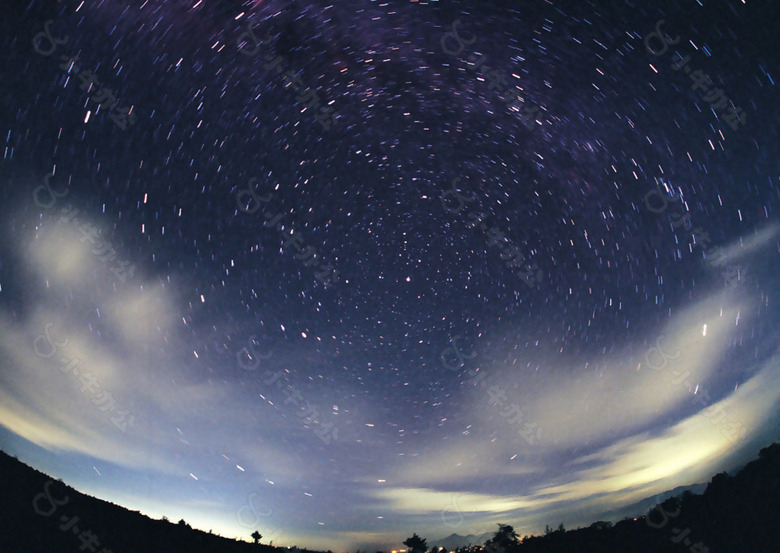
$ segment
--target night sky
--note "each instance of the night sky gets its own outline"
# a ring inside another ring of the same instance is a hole
[[[736,467],[778,437],[780,285],[780,59],[777,5],[769,0],[616,2],[538,0],[506,2],[370,1],[88,0],[8,3],[3,7],[0,120],[0,448],[82,491],[132,509],[245,540],[257,528],[266,542],[323,549],[396,548],[414,531],[429,539],[494,531],[499,522],[512,524],[522,536],[562,522],[568,527],[626,515],[637,501]]]

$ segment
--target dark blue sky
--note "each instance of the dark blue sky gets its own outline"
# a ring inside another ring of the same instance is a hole
[[[559,523],[586,524],[655,494],[732,468],[777,437],[778,364],[777,357],[780,180],[777,87],[780,68],[772,2],[483,2],[237,2],[130,0],[15,4],[4,17],[0,181],[0,446],[87,493],[142,511],[245,539],[257,527],[268,541],[326,549],[397,548],[413,531],[428,537],[488,532],[504,521],[525,535]]]

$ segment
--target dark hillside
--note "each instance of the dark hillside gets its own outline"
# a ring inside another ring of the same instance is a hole
[[[509,525],[483,546],[457,549],[462,553],[645,553],[670,552],[711,553],[775,553],[780,550],[780,443],[762,449],[759,458],[749,463],[733,477],[723,473],[716,475],[701,495],[686,492],[653,508],[646,517],[626,519],[615,524],[599,521],[588,527],[569,531],[548,529],[545,535],[516,539]],[[99,553],[181,552],[216,553],[281,553],[289,550],[237,541],[193,529],[183,521],[176,524],[163,520],[154,520],[141,514],[80,493],[0,452],[0,471],[4,488],[0,505],[0,553],[89,551]]]
[[[2,500],[0,504],[0,553],[37,552],[45,553],[79,551],[103,553],[134,553],[158,551],[169,553],[187,552],[220,553],[276,553],[280,548],[228,539],[192,528],[183,521],[177,524],[162,520],[156,520],[105,501],[85,495],[33,469],[0,451],[0,473],[2,480]]]

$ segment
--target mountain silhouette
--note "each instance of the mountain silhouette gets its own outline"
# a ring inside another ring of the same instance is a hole
[[[634,517],[647,512],[652,507],[659,503],[664,501],[669,498],[679,496],[686,492],[690,492],[696,494],[702,494],[709,483],[705,482],[696,484],[685,486],[679,486],[661,493],[643,499],[635,503],[613,510],[608,511],[600,515],[602,519],[609,520],[616,520],[627,516]]]
[[[639,553],[678,552],[701,553],[772,553],[780,551],[780,444],[776,443],[761,450],[757,459],[749,463],[733,476],[721,472],[714,477],[700,496],[686,490],[681,496],[669,498],[652,508],[646,515],[632,519],[628,518],[613,524],[601,521],[581,529],[566,531],[547,530],[546,535],[526,538],[514,545],[504,549],[504,553]]]
[[[156,520],[106,501],[83,494],[0,451],[0,473],[3,485],[0,507],[0,553],[28,553],[32,552],[51,553],[83,552],[108,553],[136,553],[158,551],[169,553],[281,553],[281,548],[234,540],[192,528],[183,520],[177,524],[164,520]]]
[[[432,545],[439,547],[443,547],[449,551],[470,545],[474,545],[483,544],[488,538],[492,537],[492,533],[486,533],[477,535],[471,534],[463,536],[456,533],[454,533],[446,537],[432,542]]]
[[[463,536],[453,534],[434,543],[436,549],[442,547],[462,553],[639,553],[676,552],[703,553],[774,553],[780,550],[780,442],[761,449],[758,459],[750,462],[732,477],[725,473],[716,474],[700,496],[685,488],[681,495],[668,498],[636,518],[627,518],[616,523],[598,521],[585,528],[566,531],[561,524],[557,530],[548,527],[544,535],[525,537],[521,540],[512,535],[510,525],[502,540],[490,539],[490,534]],[[234,540],[191,528],[184,520],[176,524],[163,520],[155,520],[136,512],[83,494],[0,451],[0,473],[3,477],[3,491],[0,503],[0,553],[58,552],[135,553],[158,551],[169,553],[283,553],[290,549]]]

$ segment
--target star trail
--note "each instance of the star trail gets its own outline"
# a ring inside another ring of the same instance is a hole
[[[570,526],[629,515],[638,501],[733,468],[777,437],[780,234],[780,160],[776,6],[767,0],[620,2],[533,0],[523,2],[144,0],[15,2],[3,16],[2,115],[0,122],[0,447],[80,490],[140,512],[246,540],[257,529],[268,543],[335,550],[398,549],[413,530],[430,538],[491,532],[500,521],[527,535],[561,521]]]

